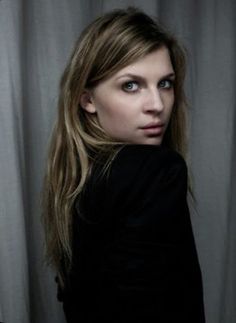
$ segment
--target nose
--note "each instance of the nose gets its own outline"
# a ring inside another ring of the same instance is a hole
[[[144,105],[144,111],[147,113],[161,113],[164,109],[164,104],[162,96],[158,88],[153,88],[155,89],[150,89],[147,93],[146,101]]]

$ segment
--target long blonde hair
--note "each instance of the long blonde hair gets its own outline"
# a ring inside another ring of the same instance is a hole
[[[85,89],[94,87],[97,83],[138,59],[163,46],[168,48],[174,70],[176,75],[175,88],[175,102],[171,119],[164,138],[164,144],[174,149],[184,156],[186,149],[185,121],[186,103],[183,86],[185,73],[185,54],[183,49],[172,35],[166,31],[150,17],[141,11],[134,8],[129,8],[125,10],[119,9],[105,14],[94,21],[84,30],[75,46],[74,50],[60,82],[60,93],[58,105],[58,117],[52,135],[43,190],[43,213],[42,217],[46,236],[46,250],[48,263],[54,266],[60,277],[63,277],[62,262],[67,270],[71,267],[72,251],[71,245],[72,233],[72,221],[73,205],[83,188],[93,164],[93,157],[102,152],[106,154],[108,159],[114,154],[117,142],[107,136],[99,124],[95,114],[90,114],[80,107],[80,97]]]

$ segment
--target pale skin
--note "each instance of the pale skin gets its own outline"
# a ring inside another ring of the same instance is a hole
[[[108,135],[117,140],[124,142],[136,144],[146,144],[159,145],[161,144],[170,119],[174,103],[174,83],[175,75],[168,51],[166,47],[161,47],[142,58],[123,68],[110,77],[102,81],[95,87],[91,90],[85,90],[81,97],[80,103],[83,109],[92,114],[96,114],[99,122],[101,126]]]

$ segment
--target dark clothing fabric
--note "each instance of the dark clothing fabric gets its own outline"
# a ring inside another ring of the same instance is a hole
[[[121,149],[113,161],[109,172],[103,176],[101,163],[96,164],[80,199],[75,206],[73,252],[73,266],[65,290],[59,292],[59,297],[63,302],[64,309],[68,323],[89,323],[99,321],[113,323],[137,322],[144,323],[150,322],[169,323],[205,323],[204,314],[202,280],[186,199],[187,187],[187,170],[185,162],[179,154],[164,147],[148,145],[127,145]]]

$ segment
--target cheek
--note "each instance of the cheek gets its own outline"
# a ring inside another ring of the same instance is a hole
[[[175,97],[173,92],[172,94],[167,97],[166,104],[167,109],[169,112],[170,113],[172,112],[175,101]]]
[[[167,97],[166,96],[165,105],[165,113],[166,121],[168,122],[170,120],[174,107],[174,95],[172,95]]]
[[[174,106],[174,101],[173,99],[170,103],[168,108],[169,114],[171,114],[173,110]]]
[[[123,98],[122,96],[115,95],[117,96],[112,96],[110,95],[108,100],[99,100],[101,101],[96,103],[98,104],[96,105],[98,117],[102,119],[113,119],[115,120],[120,118],[125,117],[125,115],[129,114],[130,109],[132,106],[132,102],[129,102],[132,100],[127,100],[127,98]]]
[[[120,124],[120,119],[122,119],[122,112],[120,108],[120,105],[115,101],[109,100],[109,102],[105,101],[101,102],[98,103],[96,107],[97,109],[97,116],[100,123],[103,128],[109,128],[109,130],[112,126],[114,127],[116,123]]]

